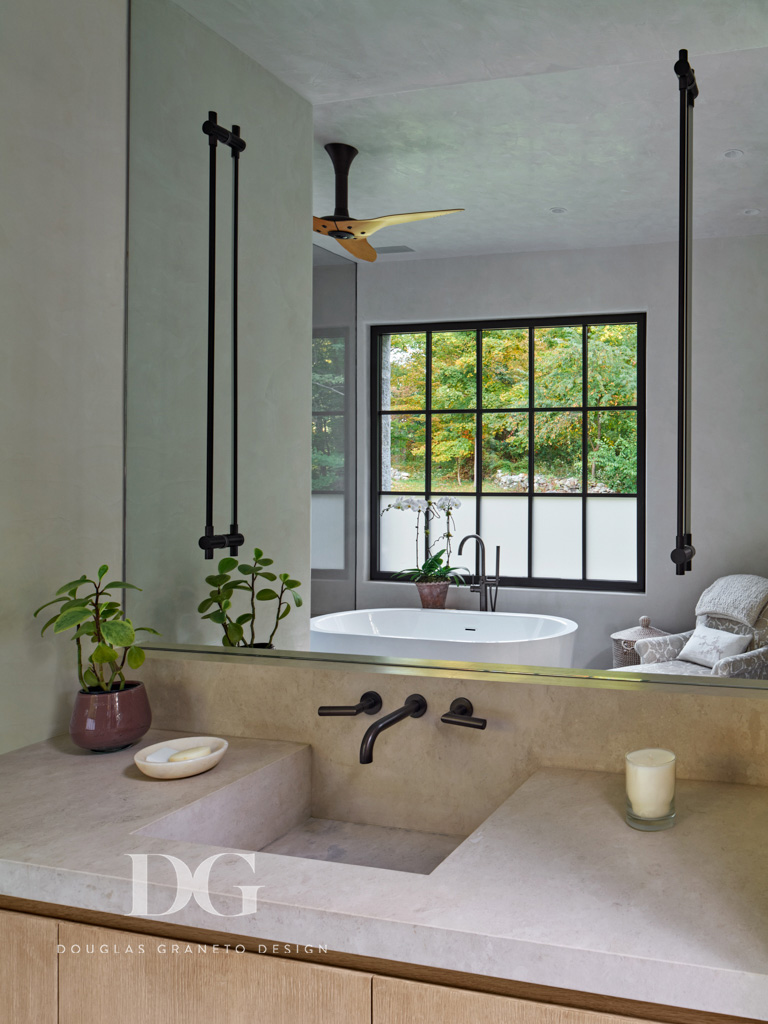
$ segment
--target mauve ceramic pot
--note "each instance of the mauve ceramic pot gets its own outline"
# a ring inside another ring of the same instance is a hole
[[[450,584],[447,582],[424,582],[415,584],[418,590],[421,600],[422,607],[430,609],[441,609],[445,608],[447,595]]]
[[[74,743],[82,748],[96,752],[109,752],[122,749],[138,741],[148,730],[151,724],[151,712],[146,692],[142,682],[127,681],[123,690],[78,692],[70,724],[70,734]]]

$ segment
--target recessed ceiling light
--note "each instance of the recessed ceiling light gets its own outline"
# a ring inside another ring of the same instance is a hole
[[[730,149],[724,153],[724,157],[731,159],[737,159],[743,156],[744,154],[743,150],[739,149]]]
[[[751,208],[744,211],[745,215],[752,215],[752,216],[761,214],[761,209]]]
[[[567,208],[556,206],[549,209],[549,212],[556,214],[562,214],[567,212]]]

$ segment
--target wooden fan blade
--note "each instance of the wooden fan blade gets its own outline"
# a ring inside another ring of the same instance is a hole
[[[433,211],[406,213],[379,217],[366,220],[355,220],[351,221],[357,238],[361,235],[368,236],[384,227],[437,217],[457,212],[463,212],[463,209],[450,209]]]
[[[354,256],[360,259],[370,262],[374,262],[377,258],[376,250],[372,247],[366,239],[337,239],[340,245]]]

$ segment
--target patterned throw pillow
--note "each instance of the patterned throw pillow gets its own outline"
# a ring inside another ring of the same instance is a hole
[[[711,668],[719,661],[726,657],[743,653],[753,640],[751,635],[741,635],[698,625],[679,655],[678,659]]]

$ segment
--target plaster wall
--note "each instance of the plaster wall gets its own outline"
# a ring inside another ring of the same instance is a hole
[[[123,342],[124,294],[127,35],[127,9],[123,0],[72,0],[64,5],[45,0],[5,5],[0,43],[0,106],[6,131],[0,155],[3,207],[0,285],[4,362],[0,385],[0,529],[3,539],[0,561],[5,597],[0,623],[0,751],[30,743],[65,731],[77,682],[74,646],[68,637],[39,636],[42,621],[32,619],[32,610],[51,598],[58,587],[105,562],[120,576],[122,552]]]
[[[768,533],[764,519],[768,482],[763,449],[768,426],[765,384],[768,374],[768,293],[764,286],[764,269],[768,263],[768,235],[696,241],[693,247],[693,364],[692,523],[696,555],[691,573],[678,578],[669,557],[676,538],[677,330],[677,245],[655,245],[428,260],[383,261],[358,268],[359,409],[363,410],[361,422],[358,503],[358,607],[415,604],[415,594],[403,585],[368,581],[368,417],[369,327],[377,323],[409,323],[435,320],[647,311],[647,550],[645,594],[505,589],[499,596],[498,610],[562,614],[580,623],[574,660],[577,666],[601,668],[611,666],[610,632],[636,624],[640,615],[650,614],[654,625],[672,632],[692,627],[695,603],[701,591],[720,575],[743,572],[768,575]],[[476,595],[454,590],[451,599],[453,607],[475,607]]]

